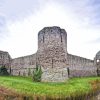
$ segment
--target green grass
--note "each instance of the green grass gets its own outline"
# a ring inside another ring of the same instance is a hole
[[[47,83],[33,82],[31,78],[26,77],[12,76],[0,76],[0,86],[7,87],[5,88],[11,89],[17,93],[19,94],[32,95],[46,96],[53,97],[67,97],[78,96],[82,95],[87,94],[92,91],[93,88],[91,84],[90,83],[91,81],[100,80],[100,77],[96,77],[80,78],[76,78],[70,79],[67,81],[63,83]],[[100,88],[99,89],[100,91]]]

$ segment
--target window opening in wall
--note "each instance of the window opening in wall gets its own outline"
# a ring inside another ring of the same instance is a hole
[[[62,43],[62,36],[60,32],[61,41]]]
[[[20,70],[18,74],[20,77]]]
[[[97,59],[97,63],[100,62],[100,58],[98,61]]]
[[[52,60],[52,69],[53,67],[53,58]]]
[[[39,56],[37,59],[38,59],[38,63],[36,61],[36,65],[39,64],[40,62]]]
[[[62,41],[62,34],[61,36],[61,43]]]
[[[70,74],[69,67],[68,69],[67,67],[68,77]]]
[[[43,36],[43,44],[44,42],[44,34]]]

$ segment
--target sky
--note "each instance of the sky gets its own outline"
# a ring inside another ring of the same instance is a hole
[[[81,56],[86,58],[93,59],[98,51],[100,50],[100,16],[100,0],[0,0],[0,50],[7,51],[8,51],[12,58],[21,57],[19,56],[24,56],[36,53],[38,46],[37,44],[38,40],[38,32],[45,27],[50,26],[58,26],[66,30],[67,34],[67,47],[68,53],[75,55]]]

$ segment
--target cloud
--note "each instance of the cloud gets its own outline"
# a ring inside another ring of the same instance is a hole
[[[6,39],[4,38],[8,36],[7,30],[6,23],[4,16],[0,15],[0,42],[4,39]]]
[[[100,37],[95,40],[93,41],[96,43],[100,43]]]
[[[1,34],[9,34],[4,40],[2,45],[0,41],[0,47],[4,49],[5,50],[9,51],[12,56],[13,57],[14,57],[35,53],[37,49],[37,34],[39,30],[46,26],[59,26],[65,29],[66,29],[68,36],[68,52],[74,54],[90,58],[92,57],[93,59],[95,52],[96,54],[96,50],[98,50],[99,44],[95,43],[95,46],[93,43],[89,44],[88,42],[96,39],[100,36],[99,34],[100,30],[100,25],[99,20],[100,20],[98,8],[100,7],[98,2],[92,3],[95,1],[93,0],[90,3],[90,0],[7,0],[2,0],[2,9],[0,9],[1,15],[3,15],[3,19],[1,21],[1,27],[2,25],[4,29],[8,30],[6,32],[3,30]],[[1,41],[1,37],[0,39]]]
[[[4,0],[4,2],[2,4],[2,9],[0,11],[1,12],[4,14],[7,20],[13,20],[13,21],[17,19],[19,20],[24,18],[25,17],[30,15],[28,14],[34,13],[40,9],[42,8],[40,8],[41,6],[41,1],[40,3],[41,0]],[[42,6],[44,6],[43,4]],[[43,1],[45,0],[42,0]]]
[[[63,6],[64,8],[65,6],[65,10],[68,9],[69,11],[70,12],[71,12],[73,17],[77,19],[75,20],[78,20],[78,22],[81,22],[79,23],[85,26],[94,25],[95,26],[100,25],[100,15],[99,11],[100,7],[100,1],[98,0],[90,0],[92,1],[88,0],[59,0],[59,1]]]
[[[0,0],[0,43],[3,39],[4,41],[6,37],[7,39],[10,34],[8,28],[8,24],[12,23],[16,23],[16,21],[20,22],[19,21],[23,22],[25,18],[26,18],[32,14],[32,15],[39,11],[42,7],[41,7],[44,2],[43,3],[39,1],[45,1],[43,0]]]
[[[96,37],[98,38],[95,38],[90,41],[87,42],[90,44],[100,44],[100,37]]]

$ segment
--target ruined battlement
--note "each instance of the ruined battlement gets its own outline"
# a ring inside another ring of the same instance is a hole
[[[87,68],[87,66],[91,68],[95,67],[94,66],[94,60],[89,59],[78,56],[70,54],[68,54],[68,65],[71,65],[69,66],[75,68],[75,66],[77,66],[81,68],[84,67],[82,68]]]
[[[36,66],[36,54],[32,54],[32,55],[25,56],[17,58],[11,60],[11,63],[12,75],[19,75],[19,74],[23,76],[24,75],[26,75],[27,77],[29,70],[31,70],[31,74]]]
[[[74,55],[70,54],[68,54],[68,65],[69,73],[69,77],[77,77],[90,76],[96,76],[97,74],[97,68],[94,63],[94,60],[89,59]]]
[[[46,27],[41,30],[38,35],[38,46],[37,57],[37,61],[38,65],[40,65],[44,71],[43,75],[42,76],[42,80],[45,81],[62,81],[68,78],[67,69],[66,70],[67,56],[67,34],[65,30],[60,28],[61,27],[52,26],[54,27]],[[62,72],[64,75],[66,76],[62,76]],[[66,71],[66,75],[65,73]],[[59,79],[58,77],[59,75]]]
[[[65,30],[60,28],[61,27],[57,27],[55,26],[53,27],[46,27],[42,29],[39,33],[38,38],[38,47],[37,56],[37,60],[38,64],[46,68],[63,67],[67,66],[65,64],[67,60],[67,42],[66,37],[67,39],[67,34]]]
[[[43,28],[40,32],[39,30],[38,37],[38,51],[41,50],[49,48],[58,47],[63,47],[66,53],[67,51],[67,34],[65,30],[60,28],[61,27],[57,27],[55,26],[53,27],[47,27]]]
[[[5,67],[9,68],[11,64],[11,57],[8,52],[4,51],[0,51],[0,66],[7,66]]]
[[[94,59],[95,60],[92,60],[78,56],[70,54],[67,51],[67,32],[63,29],[59,27],[55,26],[51,27],[46,27],[39,31],[38,36],[38,49],[36,53],[31,55],[17,58],[13,59],[11,59],[10,55],[6,52],[0,51],[0,63],[1,65],[4,64],[8,66],[9,66],[8,63],[10,64],[11,70],[11,74],[14,75],[22,75],[28,76],[28,73],[31,69],[31,74],[36,67],[36,64],[40,65],[42,69],[43,72],[42,77],[42,81],[49,82],[63,82],[69,78],[72,77],[78,77],[91,76],[95,76],[100,75],[100,51],[97,53]]]

